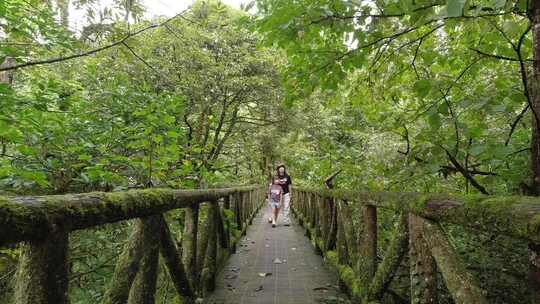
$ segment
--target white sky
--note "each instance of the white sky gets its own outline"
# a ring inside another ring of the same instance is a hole
[[[194,2],[194,0],[142,0],[147,10],[146,16],[150,18],[154,16],[164,15],[165,16],[171,17],[184,10]],[[84,10],[76,10],[72,5],[70,8],[70,26],[72,29],[81,30],[86,23]],[[221,0],[222,2],[238,9],[242,3],[247,3],[251,0]],[[112,0],[100,0],[98,7],[110,6]]]

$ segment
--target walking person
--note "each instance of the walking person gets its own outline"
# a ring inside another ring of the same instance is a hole
[[[283,212],[284,223],[285,227],[290,225],[290,220],[289,215],[291,195],[290,193],[292,182],[291,178],[287,173],[285,165],[282,164],[277,167],[277,177],[279,180],[279,185],[281,185],[283,192],[283,204],[282,208]]]
[[[274,229],[277,223],[278,215],[280,210],[283,205],[283,190],[279,182],[281,181],[277,177],[273,179],[272,183],[269,188],[268,193],[268,201],[270,205],[272,213],[272,217],[269,218],[269,222],[271,222]]]

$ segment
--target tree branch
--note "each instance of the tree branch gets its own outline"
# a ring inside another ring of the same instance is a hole
[[[4,71],[13,70],[26,67],[46,64],[50,64],[60,62],[91,55],[114,47],[124,44],[128,39],[138,35],[146,31],[160,27],[181,16],[187,11],[187,9],[161,23],[148,26],[127,35],[123,38],[117,41],[107,45],[91,50],[84,52],[63,57],[59,57],[41,60],[31,61],[7,67],[0,67],[0,71]]]
[[[490,54],[478,49],[469,47],[469,49],[475,52],[480,55],[491,58],[502,60],[510,61],[515,62],[519,62],[519,59],[515,58],[508,57],[494,54]],[[525,61],[531,62],[534,60],[530,59],[526,59]]]
[[[505,142],[505,146],[508,146],[509,143],[517,125],[521,119],[530,107],[530,106],[528,103],[525,107],[518,115],[511,125],[511,128],[507,138]]]
[[[455,167],[471,184],[473,186],[482,193],[487,195],[489,194],[485,188],[477,182],[475,178],[471,175],[469,171],[462,166],[458,161],[447,149],[442,146],[439,146],[444,150],[445,150],[447,156],[450,161]]]

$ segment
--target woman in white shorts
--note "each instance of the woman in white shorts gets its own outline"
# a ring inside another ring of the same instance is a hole
[[[290,225],[289,213],[291,196],[290,192],[292,183],[291,177],[287,173],[285,165],[281,164],[276,168],[277,172],[277,177],[281,186],[283,190],[283,206],[282,206],[284,222],[286,227]]]

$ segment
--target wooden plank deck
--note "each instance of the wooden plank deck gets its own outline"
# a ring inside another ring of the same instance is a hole
[[[277,228],[272,228],[267,219],[269,215],[268,208],[264,208],[253,221],[253,225],[248,228],[247,235],[240,241],[236,254],[232,255],[225,267],[216,279],[216,291],[207,297],[203,303],[220,304],[279,304],[348,303],[345,295],[339,292],[337,285],[337,277],[324,265],[322,257],[316,254],[312,245],[304,235],[304,230],[292,220],[290,226],[285,226],[283,219],[279,219]],[[267,276],[261,275],[268,272]]]

